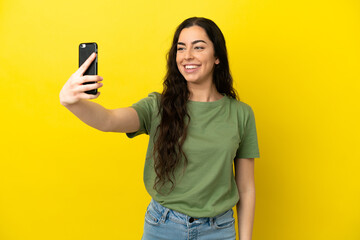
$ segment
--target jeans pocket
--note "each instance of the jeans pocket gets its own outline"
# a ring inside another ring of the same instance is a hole
[[[160,222],[161,215],[153,208],[151,204],[150,204],[147,209],[145,216],[145,220],[148,224],[153,225],[158,225]]]
[[[222,229],[226,228],[233,227],[235,220],[233,216],[233,210],[231,209],[226,212],[218,217],[217,216],[214,220],[214,225],[216,229]]]

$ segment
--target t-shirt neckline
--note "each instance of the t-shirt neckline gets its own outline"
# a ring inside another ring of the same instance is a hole
[[[191,106],[208,107],[213,107],[221,105],[226,99],[227,97],[225,94],[221,94],[224,96],[220,99],[215,101],[205,102],[196,101],[188,100],[188,104],[193,105]]]

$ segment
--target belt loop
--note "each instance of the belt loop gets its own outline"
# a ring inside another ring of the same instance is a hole
[[[210,226],[213,227],[214,223],[214,217],[210,217]]]
[[[166,207],[165,210],[160,220],[163,224],[164,223],[166,219],[167,215],[169,211],[168,207],[167,209]]]

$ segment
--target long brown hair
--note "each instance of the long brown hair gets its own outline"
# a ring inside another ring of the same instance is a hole
[[[215,66],[213,74],[213,81],[218,92],[235,99],[239,99],[233,85],[233,80],[230,73],[226,47],[224,36],[216,24],[212,21],[205,18],[194,17],[186,19],[177,28],[174,35],[172,45],[167,56],[167,73],[164,79],[163,86],[163,90],[160,102],[159,113],[161,120],[156,132],[158,135],[154,143],[153,155],[154,157],[154,168],[157,176],[153,187],[158,193],[163,194],[159,191],[167,182],[171,183],[170,193],[175,187],[175,170],[184,156],[184,165],[183,172],[188,163],[187,155],[182,151],[182,146],[186,138],[188,125],[191,119],[187,109],[187,104],[190,94],[189,90],[187,86],[187,82],[179,70],[176,63],[177,45],[180,33],[184,28],[188,28],[195,25],[203,28],[214,45],[215,56],[221,61]]]

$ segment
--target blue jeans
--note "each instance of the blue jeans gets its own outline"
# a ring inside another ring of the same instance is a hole
[[[162,206],[159,203],[152,199],[148,207],[145,215],[144,232],[141,240],[236,240],[235,224],[235,220],[233,216],[233,210],[231,209],[214,217],[194,218]]]

